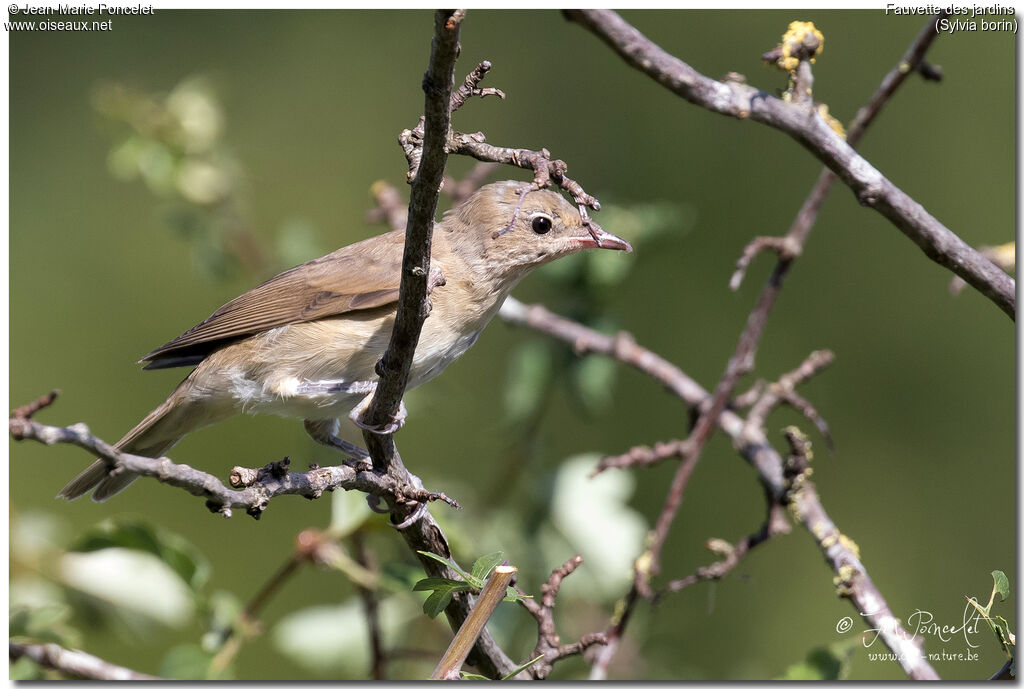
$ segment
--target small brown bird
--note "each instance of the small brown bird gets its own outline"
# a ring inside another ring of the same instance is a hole
[[[394,231],[361,241],[286,271],[222,306],[203,322],[142,358],[149,369],[196,365],[171,395],[116,444],[119,451],[159,458],[188,433],[242,412],[304,418],[306,430],[316,441],[354,455],[365,452],[337,437],[339,418],[347,414],[356,425],[376,386],[375,364],[386,350],[396,315],[405,232]],[[432,309],[423,326],[411,369],[409,389],[433,378],[471,347],[512,289],[533,268],[589,247],[631,251],[629,243],[582,219],[578,210],[558,194],[547,190],[531,191],[528,183],[508,181],[487,185],[445,216],[434,229],[431,256]],[[121,491],[138,477],[128,471],[110,475],[106,463],[97,461],[67,484],[58,495],[72,500],[94,489],[93,500],[102,501]],[[401,424],[401,418],[394,423],[378,432],[391,432]]]

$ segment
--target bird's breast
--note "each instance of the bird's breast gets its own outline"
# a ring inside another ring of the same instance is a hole
[[[438,375],[463,354],[474,344],[483,329],[450,337],[421,337],[410,372],[410,379],[408,387],[414,387],[430,380]]]
[[[243,412],[315,419],[342,417],[371,390],[366,387],[377,381],[375,365],[383,355],[389,342],[394,320],[394,310],[380,309],[284,326],[246,339],[219,350],[203,361],[190,378],[192,395],[217,398]],[[464,299],[466,292],[454,290],[442,296],[443,286],[433,293],[433,308],[423,327],[410,371],[409,388],[422,384],[437,376],[471,347],[500,305],[500,297],[485,301]]]

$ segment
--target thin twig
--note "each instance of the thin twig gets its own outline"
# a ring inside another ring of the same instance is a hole
[[[281,590],[284,584],[297,573],[303,564],[334,565],[349,577],[361,591],[376,584],[375,576],[357,564],[358,570],[353,572],[352,567],[337,567],[339,545],[326,533],[316,529],[305,529],[296,536],[293,551],[281,566],[270,576],[239,613],[233,625],[227,629],[221,641],[222,646],[211,662],[208,674],[208,679],[218,679],[238,654],[246,636],[260,632],[259,616],[269,600]]]
[[[258,625],[259,613],[268,600],[280,589],[283,583],[294,575],[305,560],[299,556],[298,551],[294,551],[282,565],[271,576],[250,600],[239,614],[234,625],[227,629],[220,649],[211,661],[208,674],[208,679],[219,679],[224,670],[230,665],[241,649],[244,636],[255,631]]]
[[[21,406],[11,411],[9,417],[13,419],[26,420],[30,419],[39,411],[53,404],[59,394],[59,390],[52,390],[52,391],[27,404]]]
[[[450,501],[443,493],[431,493],[417,486],[417,482],[403,483],[391,477],[348,465],[322,467],[305,472],[287,472],[287,461],[275,462],[261,470],[248,470],[259,476],[257,480],[241,490],[232,490],[213,475],[184,464],[176,464],[168,458],[150,458],[121,452],[91,433],[86,425],[81,423],[67,427],[49,426],[25,417],[11,417],[9,421],[9,432],[15,440],[33,440],[48,445],[59,443],[74,445],[105,461],[112,469],[131,472],[151,477],[205,499],[207,509],[226,517],[232,516],[234,509],[243,509],[257,520],[273,498],[283,495],[299,495],[313,500],[336,489],[357,490],[404,505],[436,500]]]
[[[608,668],[618,649],[627,625],[632,616],[639,598],[638,592],[635,586],[631,586],[624,598],[616,606],[616,613],[608,630],[604,632],[605,642],[604,646],[598,650],[592,661],[591,669],[588,680],[606,680],[608,673]]]
[[[1012,671],[1014,668],[1014,661],[1011,659],[1006,661],[1002,667],[994,674],[987,679],[991,681],[1000,680],[1012,680],[1016,679]]]
[[[82,651],[66,649],[54,643],[40,644],[20,643],[9,640],[9,655],[11,662],[26,656],[41,667],[55,670],[71,678],[110,681],[127,680],[131,681],[150,680],[158,680],[162,678],[138,672],[134,670],[113,664]]]
[[[884,176],[831,129],[810,104],[785,102],[751,86],[733,81],[720,82],[705,76],[658,46],[611,10],[566,10],[566,16],[597,35],[629,64],[688,101],[717,113],[767,124],[791,136],[840,177],[852,190],[861,204],[874,208],[919,246],[929,258],[957,274],[991,300],[1011,317],[1015,319],[1015,281],[957,236]]]
[[[697,569],[693,574],[669,581],[655,596],[653,602],[657,603],[667,594],[674,593],[699,582],[704,581],[721,579],[733,570],[752,549],[776,536],[789,533],[791,529],[785,515],[785,511],[779,503],[771,503],[768,508],[768,514],[760,529],[735,544],[725,544],[715,539],[709,540],[708,548],[724,555],[722,559],[712,564]]]
[[[369,638],[371,654],[370,663],[370,675],[375,680],[384,680],[388,677],[386,665],[389,656],[384,649],[382,637],[378,598],[375,590],[366,586],[357,585],[363,604],[364,611],[367,621],[367,631]],[[357,530],[352,537],[355,547],[355,554],[356,562],[361,566],[372,572],[376,570],[371,551],[368,547],[361,531]]]
[[[670,362],[639,345],[625,333],[614,336],[604,335],[573,321],[557,315],[538,305],[525,305],[509,297],[499,314],[506,322],[532,328],[569,343],[578,355],[597,353],[612,357],[645,373],[677,395],[692,409],[707,408],[709,393]],[[734,447],[757,471],[760,482],[772,501],[788,500],[792,481],[785,476],[783,459],[768,442],[761,427],[750,426],[733,411],[725,409],[716,417],[719,428],[732,439]],[[607,644],[595,655],[589,679],[604,679],[641,594],[635,583],[616,607],[617,613],[605,634]],[[858,595],[848,598],[860,614],[867,616],[887,605],[884,596],[865,575],[857,580]],[[866,569],[855,552],[845,547],[834,548],[830,545],[822,550],[830,567],[837,572],[847,564],[866,574]],[[814,488],[800,493],[801,511],[813,516],[816,524],[832,524]],[[900,652],[901,638],[911,636],[897,620],[885,618],[891,623],[881,638],[895,654]],[[912,658],[910,664],[903,667],[909,672],[924,672]]]
[[[602,458],[591,473],[591,477],[595,476],[610,468],[627,468],[649,466],[656,464],[671,458],[682,456],[687,450],[687,444],[685,440],[674,439],[669,441],[657,443],[652,446],[641,445],[635,446],[624,453],[617,455],[609,455]]]
[[[405,230],[407,219],[407,205],[397,188],[384,181],[377,181],[370,187],[376,205],[366,213],[367,222],[385,224],[392,230]],[[478,162],[462,180],[455,180],[445,175],[443,181],[441,191],[451,199],[453,207],[461,204],[480,188],[499,166],[496,162]]]
[[[442,192],[449,196],[453,206],[458,206],[466,200],[481,187],[494,172],[499,168],[499,164],[494,162],[478,161],[462,180],[456,181],[446,177]]]
[[[780,377],[777,382],[769,384],[751,408],[747,416],[747,424],[762,427],[768,414],[782,403],[788,404],[800,412],[814,424],[825,440],[831,453],[834,448],[828,425],[812,404],[795,392],[795,388],[827,367],[834,361],[834,353],[828,350],[817,350],[810,355],[799,367]]]
[[[583,557],[578,554],[552,572],[547,581],[541,588],[542,596],[539,603],[531,598],[520,598],[518,602],[534,617],[538,625],[538,640],[530,658],[542,657],[529,668],[534,679],[545,679],[550,673],[555,663],[565,658],[580,654],[592,645],[605,643],[605,634],[600,632],[584,635],[576,643],[562,644],[554,623],[554,605],[563,580],[583,563]]]
[[[709,393],[677,366],[650,350],[638,345],[629,333],[621,332],[614,336],[603,334],[574,321],[553,313],[541,305],[527,305],[510,296],[499,310],[499,317],[507,323],[532,328],[568,343],[577,355],[596,353],[608,356],[636,369],[655,380],[681,399],[692,409],[701,409],[710,401]],[[766,490],[776,498],[780,498],[785,490],[781,456],[771,447],[760,428],[748,428],[743,418],[731,410],[725,409],[718,416],[717,421],[723,432],[730,436],[743,457],[755,467]]]
[[[898,62],[885,76],[867,103],[859,109],[846,131],[846,141],[852,148],[857,145],[869,127],[908,76],[919,70],[924,63],[924,56],[939,33],[934,30],[936,22],[947,14],[943,11],[931,18],[922,28]],[[836,178],[835,174],[827,167],[822,170],[816,183],[784,237],[758,237],[747,246],[730,281],[730,289],[738,289],[746,269],[756,254],[765,249],[772,249],[782,258],[794,258],[800,255],[808,234],[816,221],[818,213]]]
[[[463,83],[451,95],[449,111],[453,113],[463,106],[470,97],[475,96],[483,98],[489,95],[494,95],[502,99],[506,97],[504,92],[496,88],[480,88],[479,85],[493,65],[489,61],[484,60],[468,74]]]

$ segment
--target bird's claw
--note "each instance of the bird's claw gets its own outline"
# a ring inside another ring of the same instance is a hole
[[[413,512],[403,521],[397,524],[388,524],[397,530],[403,530],[414,524],[426,515],[430,503],[424,501],[419,503]]]
[[[366,423],[363,419],[367,407],[369,406],[367,400],[373,399],[369,395],[366,399],[350,412],[349,419],[358,427],[375,434],[380,435],[389,435],[398,431],[405,423],[407,417],[407,413],[404,402],[401,403],[397,414],[389,421],[379,425]]]

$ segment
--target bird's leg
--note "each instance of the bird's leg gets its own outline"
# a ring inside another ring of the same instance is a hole
[[[379,435],[386,435],[394,433],[403,426],[407,417],[407,411],[404,404],[404,401],[400,402],[398,413],[394,416],[390,422],[380,425],[371,425],[366,423],[362,418],[371,404],[376,388],[376,383],[371,383],[373,389],[364,398],[360,403],[355,406],[349,414],[349,418],[354,424],[363,429]]]
[[[323,380],[303,382],[298,388],[298,395],[313,396],[343,393],[355,395],[364,393],[365,397],[352,410],[349,414],[349,419],[358,427],[380,435],[392,434],[398,430],[404,425],[407,414],[404,402],[400,402],[399,410],[396,416],[389,422],[379,426],[367,424],[362,418],[372,401],[377,385],[376,381],[345,381]],[[333,443],[323,441],[307,427],[307,431],[319,442],[334,447]],[[338,438],[341,443],[346,442]],[[362,448],[356,448],[363,452]],[[347,443],[351,447],[356,447]]]
[[[304,427],[309,436],[319,443],[339,451],[359,463],[367,463],[370,459],[369,453],[364,449],[345,440],[337,435],[339,423],[338,419],[316,420],[305,419]]]

